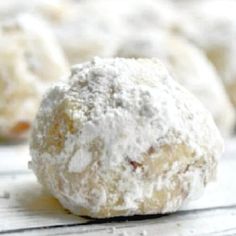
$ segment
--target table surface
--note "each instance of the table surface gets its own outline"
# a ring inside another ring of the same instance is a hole
[[[32,172],[27,169],[27,162],[29,158],[27,146],[0,146],[0,235],[28,235],[32,236],[49,235],[69,235],[69,236],[81,234],[85,236],[102,235],[118,235],[122,236],[131,235],[200,235],[209,236],[228,235],[236,235],[236,140],[231,140],[226,143],[226,150],[220,162],[217,181],[208,185],[203,196],[199,199],[189,203],[177,212],[173,214],[163,215],[139,216],[100,220],[94,220],[82,218],[71,214],[62,208],[58,201],[43,190],[36,180]]]

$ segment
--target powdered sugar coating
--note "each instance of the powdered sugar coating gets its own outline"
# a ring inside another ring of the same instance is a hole
[[[151,31],[143,31],[138,33],[132,32],[126,37],[117,53],[119,57],[150,58],[157,57],[163,60],[175,79],[182,85],[196,96],[211,113],[219,129],[224,136],[229,136],[233,131],[235,123],[235,113],[234,108],[227,95],[224,87],[215,69],[203,52],[185,39],[174,34],[172,34],[162,30],[156,30],[155,32]],[[227,118],[224,114],[227,113]]]
[[[214,176],[218,157],[221,155],[223,147],[222,139],[208,111],[190,94],[172,79],[162,64],[158,60],[138,59],[103,59],[95,58],[93,61],[73,67],[70,78],[68,82],[59,84],[50,90],[43,100],[34,124],[31,141],[32,168],[39,180],[62,204],[66,208],[76,214],[90,216],[99,218],[123,215],[145,214],[171,212],[177,210],[190,195],[197,186],[201,188]]]

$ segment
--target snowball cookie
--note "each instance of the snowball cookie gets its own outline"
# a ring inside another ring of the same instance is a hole
[[[125,0],[121,0],[116,8],[121,8],[121,9],[125,8],[127,12],[123,15],[121,19],[123,22],[125,28],[130,32],[130,30],[138,31],[143,30],[155,30],[159,28],[170,29],[176,24],[177,16],[176,9],[173,4],[167,1],[161,0]],[[112,0],[115,1],[117,0]]]
[[[65,19],[58,24],[54,24],[54,31],[67,57],[71,64],[73,64],[86,61],[91,59],[95,56],[108,57],[112,56],[117,49],[117,46],[120,38],[123,31],[122,27],[121,20],[118,16],[118,11],[113,17],[113,14],[116,9],[111,3],[119,1],[110,0],[111,2],[104,0],[98,0],[96,1],[84,1],[75,4],[74,8],[74,12],[71,13],[71,16]],[[107,3],[108,7],[107,5],[103,3]]]
[[[98,59],[76,66],[72,70],[70,79],[52,88],[43,99],[33,127],[30,147],[32,158],[31,166],[38,179],[62,204],[66,208],[75,214],[99,218],[140,214],[148,214],[172,212],[177,210],[187,198],[193,197],[214,177],[218,158],[222,152],[223,146],[222,139],[210,114],[197,99],[172,79],[163,66],[158,61],[145,59]]]
[[[184,9],[181,15],[184,16],[182,22],[179,23],[177,30],[198,46],[203,49],[209,58],[214,64],[219,72],[234,105],[236,108],[236,69],[235,65],[236,57],[236,46],[235,42],[236,38],[236,20],[235,15],[236,5],[236,1],[232,0],[227,0],[223,1],[219,0],[209,0],[205,1],[192,1],[179,8]]]
[[[174,20],[172,8],[168,4],[161,1],[151,0],[100,0],[86,0],[74,5],[74,11],[71,16],[65,19],[59,24],[54,24],[55,32],[68,58],[72,64],[89,60],[95,56],[106,57],[112,57],[116,51],[119,44],[123,37],[131,30],[136,30],[149,28],[154,29],[158,27],[169,28]]]
[[[49,0],[51,1],[45,0],[9,0],[5,1],[0,1],[0,18],[1,20],[9,17],[14,17],[19,14],[24,13],[28,13],[35,14],[39,15],[52,22],[58,22],[64,19],[70,13],[73,1],[67,0]]]
[[[1,139],[18,139],[25,138],[30,128],[32,120],[36,112],[43,93],[48,86],[54,81],[59,79],[62,75],[66,73],[68,69],[64,56],[61,51],[50,30],[43,22],[29,15],[21,15],[16,18],[3,22],[0,27],[0,135]]]
[[[182,38],[164,31],[157,30],[154,32],[150,32],[132,33],[125,39],[117,53],[118,56],[125,57],[158,57],[164,61],[175,79],[197,97],[211,113],[217,125],[224,136],[229,136],[233,131],[235,123],[235,112],[222,83],[215,69],[203,53],[197,48]]]

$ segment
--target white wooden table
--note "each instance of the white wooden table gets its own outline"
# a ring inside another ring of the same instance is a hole
[[[0,146],[0,235],[28,235],[32,236],[49,235],[67,235],[71,236],[80,234],[85,236],[102,235],[152,235],[205,235],[217,236],[220,235],[236,235],[236,140],[232,140],[227,143],[225,153],[219,166],[218,178],[217,182],[208,185],[203,197],[198,200],[191,202],[176,213],[167,215],[156,215],[141,217],[141,216],[110,219],[108,220],[95,220],[87,219],[75,216],[64,210],[56,200],[43,190],[36,180],[34,176],[27,168],[27,162],[29,158],[27,146],[20,146],[12,147]]]

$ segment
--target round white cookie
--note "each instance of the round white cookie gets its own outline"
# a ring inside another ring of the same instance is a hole
[[[119,13],[115,11],[115,7],[113,6],[116,1],[117,5],[119,1],[106,0],[102,0],[94,1],[89,0],[80,2],[74,5],[74,12],[67,18],[58,24],[54,24],[54,30],[57,37],[71,64],[73,64],[89,60],[95,56],[106,57],[112,56],[114,51],[116,51],[119,40],[123,31],[121,21],[122,20],[118,17]]]
[[[8,0],[6,1],[0,1],[0,19],[2,20],[6,18],[15,17],[20,14],[25,13],[34,14],[39,15],[48,20],[51,22],[59,22],[66,18],[71,11],[72,6],[74,1],[70,0],[49,0],[51,1],[45,0]]]
[[[18,139],[25,138],[30,128],[31,123],[38,108],[39,103],[45,90],[52,82],[57,80],[66,73],[68,73],[68,68],[67,63],[61,50],[48,27],[40,20],[29,15],[21,15],[13,19],[3,22],[0,27],[0,137],[4,139]]]
[[[129,34],[131,30],[137,32],[145,30],[150,30],[154,31],[161,28],[171,30],[173,26],[178,18],[174,5],[167,1],[161,0],[155,1],[157,0],[120,0],[120,7],[121,9],[125,8],[128,9],[127,14],[123,14],[123,17],[119,18],[123,21],[124,26]]]
[[[172,26],[174,19],[174,12],[170,4],[163,1],[149,0],[118,0],[88,0],[77,3],[73,6],[74,10],[69,17],[65,18],[61,23],[54,25],[56,34],[68,58],[72,64],[89,60],[95,56],[106,57],[112,57],[124,36],[131,30],[136,30],[149,28],[154,30],[158,27],[168,28]]]
[[[172,79],[163,65],[156,60],[140,59],[101,59],[97,58],[90,62],[74,66],[69,80],[51,88],[43,100],[34,123],[30,145],[30,150],[32,157],[31,167],[39,180],[62,204],[66,208],[75,214],[99,218],[140,214],[148,214],[172,212],[177,210],[185,200],[196,196],[215,175],[218,157],[222,154],[223,142],[218,130],[210,114],[196,98]]]
[[[232,0],[227,0],[223,1],[219,0],[208,0],[204,1],[187,2],[180,8],[184,11],[180,14],[183,16],[183,20],[178,23],[177,30],[186,37],[193,42],[199,47],[203,49],[206,54],[213,63],[221,76],[230,97],[235,107],[236,107],[236,69],[235,65],[236,55],[236,46],[235,42],[236,36],[236,20],[235,15],[236,5],[236,1]]]
[[[211,113],[217,125],[224,136],[229,136],[233,131],[235,123],[235,113],[234,108],[230,101],[223,85],[215,69],[203,53],[197,48],[182,38],[164,31],[157,30],[154,32],[146,31],[139,33],[131,33],[124,41],[117,53],[117,55],[122,57],[147,58],[158,57],[164,61],[175,79],[197,97]]]

